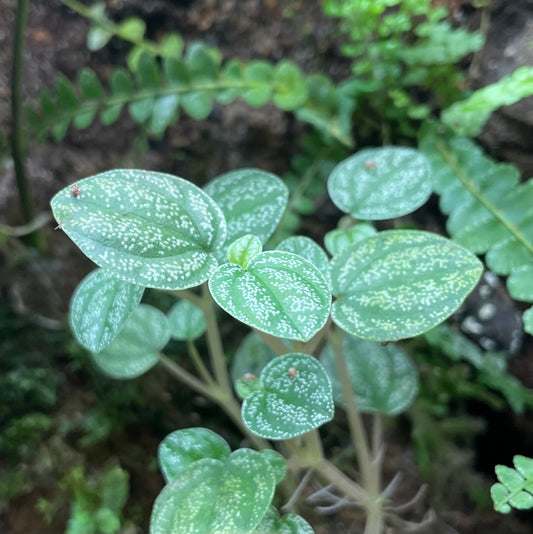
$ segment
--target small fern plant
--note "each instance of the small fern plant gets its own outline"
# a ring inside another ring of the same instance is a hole
[[[306,236],[290,236],[273,249],[268,245],[288,202],[288,189],[276,175],[256,169],[241,169],[219,176],[202,189],[181,178],[162,173],[139,170],[113,170],[81,180],[57,193],[50,204],[59,226],[98,267],[78,285],[71,302],[69,320],[76,339],[91,352],[93,361],[103,372],[117,379],[133,379],[159,365],[195,392],[217,404],[241,430],[249,446],[232,451],[226,439],[207,428],[178,429],[163,440],[157,455],[166,484],[154,503],[150,529],[151,534],[203,532],[314,532],[294,509],[312,472],[323,487],[308,500],[316,504],[325,499],[332,511],[354,504],[365,510],[367,534],[382,534],[390,525],[410,523],[398,517],[387,488],[381,486],[383,453],[383,418],[403,412],[418,394],[417,370],[399,341],[428,331],[455,311],[479,280],[483,266],[473,254],[442,236],[418,230],[390,230],[378,232],[370,225],[355,222],[400,217],[420,207],[432,193],[431,167],[425,155],[414,149],[389,147],[364,150],[340,162],[328,177],[328,193],[343,214],[343,223],[324,237],[327,251]],[[332,420],[336,406],[345,411],[361,475],[354,481],[327,458],[318,429]],[[228,320],[219,309],[250,330],[239,348],[225,347],[218,322]],[[140,302],[147,287],[175,295],[177,302],[166,311]],[[190,361],[186,366],[166,348],[170,337],[181,341]],[[372,419],[372,438],[368,435],[361,415],[367,412]]]
[[[502,513],[508,513],[514,508],[520,510],[524,510],[533,508],[533,459],[520,455],[515,455],[513,459],[514,468],[502,465],[496,465],[495,470],[499,482],[494,484],[491,488],[491,495],[494,505],[495,510]]]

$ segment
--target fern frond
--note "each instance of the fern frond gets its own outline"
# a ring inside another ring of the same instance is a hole
[[[513,457],[514,469],[510,467],[501,465],[496,465],[495,470],[499,483],[495,483],[491,488],[491,495],[494,505],[495,510],[502,513],[509,513],[512,508],[523,510],[533,508],[533,459],[519,455]]]
[[[508,277],[507,284],[511,296],[518,300],[533,302],[533,178],[521,184],[518,170],[509,164],[495,162],[483,154],[480,148],[471,140],[464,138],[448,138],[427,136],[420,146],[432,163],[434,174],[434,191],[440,195],[440,209],[448,216],[447,229],[454,240],[478,255],[485,254],[486,265],[494,272]],[[533,313],[530,308],[524,315],[525,330],[533,334]]]
[[[223,64],[219,51],[199,43],[189,46],[184,60],[173,57],[163,58],[161,65],[152,55],[142,54],[134,74],[120,68],[114,71],[107,92],[93,71],[85,67],[79,74],[76,88],[64,77],[57,78],[55,95],[43,90],[40,95],[40,106],[29,111],[29,121],[38,140],[43,140],[50,130],[56,140],[61,140],[71,124],[79,130],[88,127],[98,115],[103,125],[110,125],[116,121],[125,107],[134,121],[145,127],[154,135],[161,136],[169,125],[176,120],[180,109],[196,120],[203,120],[209,115],[214,103],[228,104],[239,97],[255,108],[271,101],[282,110],[294,112],[299,119],[311,123],[323,134],[339,141],[346,146],[353,146],[350,117],[355,103],[324,75],[305,76],[295,64],[285,60],[275,64],[259,60],[243,63],[233,60]]]

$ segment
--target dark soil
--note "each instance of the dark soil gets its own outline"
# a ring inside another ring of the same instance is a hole
[[[50,199],[61,188],[78,179],[117,167],[136,167],[168,172],[202,184],[224,171],[252,165],[281,175],[289,169],[290,159],[298,150],[297,140],[305,127],[273,106],[254,109],[238,102],[229,106],[216,106],[207,121],[197,122],[183,115],[160,142],[149,141],[148,151],[131,151],[139,129],[124,115],[114,127],[106,128],[96,123],[83,132],[71,130],[62,143],[31,144],[26,165],[38,211],[47,211]],[[125,515],[137,523],[126,532],[145,532],[152,502],[164,483],[152,464],[159,441],[173,429],[201,424],[217,430],[237,448],[240,436],[231,424],[202,399],[191,396],[155,370],[134,385],[143,401],[126,406],[127,422],[100,442],[80,448],[81,430],[62,436],[56,427],[45,435],[37,453],[48,455],[49,464],[33,468],[20,464],[19,469],[32,469],[33,484],[10,502],[0,503],[0,532],[7,534],[63,532],[68,515],[68,500],[64,501],[49,526],[35,507],[40,497],[54,499],[56,485],[72,466],[83,462],[89,473],[97,474],[108,462],[118,462],[130,473],[131,491]],[[305,72],[324,72],[339,80],[350,70],[338,51],[333,22],[323,16],[318,2],[296,0],[107,0],[108,13],[117,20],[136,14],[146,21],[150,38],[171,30],[181,33],[188,44],[197,39],[220,48],[225,58],[293,59]],[[19,347],[21,354],[38,353],[62,371],[53,418],[72,424],[98,403],[98,387],[107,392],[128,386],[98,377],[87,363],[87,357],[71,347],[65,319],[71,294],[80,280],[94,267],[52,222],[45,229],[50,254],[41,259],[12,243],[0,249],[0,287],[9,318],[25,332]],[[475,467],[485,495],[493,481],[495,463],[511,464],[513,454],[532,455],[533,435],[529,417],[495,412],[473,405],[471,414],[485,418],[487,427],[468,458],[453,462],[440,474],[447,482],[421,500],[411,512],[410,519],[427,520],[427,526],[415,532],[477,534],[532,534],[533,520],[529,514],[498,515],[487,503],[481,505],[460,486]],[[114,39],[104,50],[90,54],[84,44],[89,23],[57,2],[33,0],[30,5],[24,62],[24,92],[27,99],[34,102],[41,88],[53,89],[55,78],[61,73],[74,80],[79,67],[89,65],[105,80],[114,66],[123,63],[127,47]],[[531,39],[533,24],[533,0],[493,0],[488,42],[476,72],[472,73],[478,86],[491,82],[526,60],[521,43]],[[480,139],[494,156],[514,162],[528,178],[533,172],[533,105],[529,102],[528,112],[516,107],[495,115]],[[387,432],[389,444],[385,475],[388,480],[400,470],[404,477],[393,498],[400,504],[409,501],[423,483],[410,439],[410,425],[404,420],[392,423]],[[10,132],[9,86],[12,34],[16,0],[3,0],[0,4],[0,130]],[[320,534],[343,532],[358,533],[358,514],[349,508],[327,518],[306,507],[302,511]],[[0,168],[0,222],[12,225],[22,224],[12,167]],[[512,372],[533,388],[533,355],[528,337],[511,362]],[[341,451],[346,441],[345,423],[341,415],[326,429],[325,444],[333,455]],[[475,25],[480,21],[471,2],[450,0],[456,24]],[[50,329],[64,336],[53,350],[40,342]],[[513,315],[517,306],[505,295],[505,311]],[[328,217],[319,217],[320,225],[328,225]],[[0,458],[0,477],[5,468]]]

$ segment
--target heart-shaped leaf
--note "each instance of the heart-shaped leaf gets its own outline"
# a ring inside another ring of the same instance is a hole
[[[207,458],[219,460],[224,463],[229,458],[231,451],[227,442],[217,434],[208,429],[199,427],[201,428],[191,428],[175,431],[165,437],[158,447],[158,459],[161,471],[167,483],[181,473],[184,468],[197,461]]]
[[[142,286],[163,289],[182,289],[199,285],[206,281],[218,264],[212,253],[213,249],[225,242],[225,224],[224,217],[217,204],[198,187],[180,178],[166,174],[139,170],[115,170],[96,175],[79,181],[76,185],[64,189],[55,195],[51,203],[54,215],[65,232],[89,258],[118,278]]]
[[[202,310],[193,304],[186,300],[181,300],[174,304],[168,313],[168,318],[171,338],[182,340],[192,340],[196,339],[202,335],[206,328],[205,316]]]
[[[478,282],[483,269],[481,262],[471,253],[449,240],[432,233],[406,230],[393,230],[379,233],[346,248],[331,260],[330,265],[333,293],[337,298],[332,307],[332,319],[339,326],[354,336],[375,341],[392,341],[421,334],[443,321],[456,310]]]
[[[362,150],[339,163],[332,172],[328,180],[328,192],[335,205],[340,209],[358,219],[378,220],[394,218],[410,213],[426,202],[432,191],[431,171],[429,163],[425,155],[415,149],[399,147],[387,147]]]
[[[128,283],[118,279],[102,269],[96,269],[84,278],[78,286],[71,299],[69,314],[69,320],[73,333],[80,344],[90,351],[99,352],[109,345],[119,333],[125,322],[139,303],[144,291],[144,287]]]
[[[331,296],[326,280],[320,271],[306,260],[292,253],[277,251],[269,251],[257,255],[249,262],[246,270],[239,266],[231,263],[220,266],[209,280],[209,287],[214,300],[226,311],[241,322],[277,337],[307,341],[322,328],[326,321],[330,310]]]
[[[227,261],[227,247],[238,238],[248,234],[256,235],[263,245],[273,233],[281,218],[288,200],[288,189],[279,177],[273,174],[256,169],[241,169],[221,175],[206,185],[204,189],[217,203],[223,211],[227,225],[227,237],[226,242],[217,252],[217,258],[221,264]]]
[[[106,374],[114,378],[124,379],[133,378],[141,375],[158,363],[159,359],[159,352],[167,343],[170,337],[167,317],[158,309],[146,304],[140,304],[130,317],[125,323],[121,332],[103,352],[93,353],[93,359],[100,369]]]
[[[151,515],[150,534],[203,534],[210,533],[229,534],[248,533],[253,531],[261,521],[269,507],[273,497],[276,481],[270,462],[261,453],[247,449],[239,449],[231,454],[225,462],[213,459],[205,459],[194,462],[183,469],[178,477],[173,478],[163,489],[156,499]]]
[[[244,400],[242,407],[243,421],[250,430],[263,438],[280,440],[294,437],[314,429],[332,419],[334,410],[331,385],[328,377],[321,363],[311,356],[299,353],[291,353],[273,360],[264,368],[260,378],[262,390],[252,392]]]
[[[415,398],[418,391],[418,382],[416,370],[412,362],[402,350],[395,344],[388,344],[384,346],[379,343],[358,339],[345,334],[342,347],[349,377],[358,407],[361,411],[378,412],[389,415],[395,415],[405,410]],[[336,403],[343,405],[343,399],[332,348],[328,345],[322,354],[321,360],[332,382],[333,396]]]

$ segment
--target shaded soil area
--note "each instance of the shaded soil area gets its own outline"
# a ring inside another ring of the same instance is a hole
[[[56,401],[44,412],[53,416],[54,423],[34,445],[35,454],[18,455],[16,469],[28,475],[20,493],[11,500],[0,503],[0,533],[10,534],[62,532],[69,517],[69,495],[58,496],[58,484],[74,465],[84,465],[89,478],[97,478],[103,467],[117,463],[130,474],[130,495],[124,514],[129,519],[123,533],[147,532],[151,503],[164,484],[154,460],[158,443],[169,431],[202,424],[222,434],[234,448],[241,445],[241,437],[230,421],[204,400],[179,387],[161,370],[155,370],[130,385],[104,378],[91,367],[89,357],[73,344],[65,322],[70,297],[78,282],[94,267],[62,232],[55,231],[52,221],[45,228],[50,254],[39,258],[13,240],[0,247],[0,280],[3,333],[14,332],[14,340],[0,339],[3,362],[20,358],[56,376]],[[207,120],[198,122],[183,115],[161,141],[139,139],[138,129],[124,113],[116,125],[107,129],[97,122],[84,131],[69,130],[64,142],[30,143],[27,169],[38,211],[47,211],[50,199],[62,187],[84,177],[118,167],[144,168],[179,175],[201,185],[223,172],[242,167],[259,167],[283,176],[289,167],[306,127],[271,104],[255,110],[240,102],[228,106],[216,106]],[[108,14],[115,20],[138,15],[147,22],[147,37],[156,39],[167,31],[179,31],[187,44],[199,39],[220,49],[225,58],[293,59],[305,72],[324,72],[337,81],[348,75],[350,66],[340,53],[334,22],[323,15],[319,3],[296,0],[106,0]],[[465,410],[487,422],[485,428],[435,473],[434,486],[406,512],[406,519],[426,520],[426,526],[415,532],[477,534],[528,534],[533,532],[533,517],[525,512],[505,516],[494,513],[487,498],[496,463],[511,464],[513,454],[533,455],[533,436],[529,415],[517,416],[507,410],[497,413],[474,403]],[[114,66],[124,63],[127,46],[114,38],[101,52],[89,53],[85,43],[89,23],[56,1],[33,0],[30,5],[24,61],[24,97],[35,102],[41,88],[53,89],[56,77],[62,74],[73,80],[81,66],[89,65],[103,79],[107,79]],[[473,78],[480,87],[509,72],[511,66],[532,62],[522,46],[533,28],[533,1],[508,2],[495,0],[491,4],[488,43]],[[480,139],[494,156],[514,162],[528,178],[533,173],[531,101],[528,108],[509,108],[494,116]],[[402,477],[392,497],[400,504],[409,501],[424,483],[411,439],[411,421],[402,418],[387,427],[386,481],[401,471]],[[9,86],[12,36],[16,0],[0,2],[0,131],[10,132]],[[309,506],[300,511],[320,533],[359,533],[359,513],[350,507],[330,516],[320,515]],[[0,167],[0,223],[22,224],[12,166]],[[341,456],[350,440],[342,413],[323,432],[325,446],[332,456]],[[529,336],[511,361],[511,371],[529,387],[533,387],[533,356]],[[322,234],[336,226],[337,212],[325,202],[317,216],[303,222],[309,234]],[[476,25],[480,21],[472,2],[449,0],[457,24]],[[44,498],[58,503],[51,522],[47,523],[37,505]],[[514,315],[518,308],[504,291],[500,301],[501,317]],[[98,417],[113,428],[102,438],[88,443],[82,439],[100,428]],[[224,335],[230,343],[243,334],[226,329]],[[14,466],[0,458],[0,476]],[[345,467],[349,474],[353,464],[348,456]],[[87,424],[88,412],[96,418]],[[473,496],[472,487],[482,494]]]

